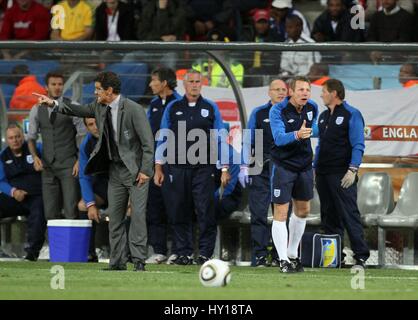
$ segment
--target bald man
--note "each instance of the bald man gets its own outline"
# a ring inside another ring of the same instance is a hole
[[[279,79],[271,81],[268,92],[270,99],[267,103],[254,109],[251,114],[246,128],[252,131],[249,139],[243,139],[242,164],[240,170],[239,179],[242,186],[249,188],[249,205],[251,216],[251,235],[254,261],[253,266],[261,267],[271,265],[267,259],[268,253],[267,248],[270,237],[270,230],[267,223],[268,209],[271,204],[270,185],[270,151],[273,140],[270,126],[269,115],[270,109],[285,99],[288,92],[285,82]],[[260,175],[249,176],[249,171],[250,159],[254,156],[255,144],[255,129],[263,129],[263,159],[256,159],[255,165],[263,168]],[[277,256],[274,251],[272,264],[277,264]]]

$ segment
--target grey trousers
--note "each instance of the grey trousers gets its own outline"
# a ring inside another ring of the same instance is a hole
[[[61,218],[61,210],[64,209],[64,215],[66,219],[76,219],[78,216],[78,202],[80,198],[80,188],[78,178],[72,176],[72,167],[68,168],[62,168],[58,169],[53,167],[44,168],[42,172],[42,191],[44,206],[45,218],[48,220]]]
[[[120,162],[116,163],[112,162],[110,165],[109,175],[108,196],[109,233],[110,251],[110,258],[109,267],[126,265],[128,258],[126,250],[126,243],[128,242],[133,263],[140,262],[144,263],[146,259],[147,249],[146,208],[149,184],[148,182],[140,187],[134,185],[135,177],[133,177],[124,164]],[[129,199],[131,202],[131,219],[129,231],[129,239],[127,239],[124,221]]]

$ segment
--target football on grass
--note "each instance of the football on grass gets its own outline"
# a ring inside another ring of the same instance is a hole
[[[200,281],[204,286],[209,287],[219,287],[227,285],[230,281],[231,277],[230,269],[228,263],[217,259],[211,259],[203,264],[200,269],[199,276]]]

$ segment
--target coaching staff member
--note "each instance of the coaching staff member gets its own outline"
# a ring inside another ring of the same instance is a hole
[[[174,133],[176,142],[175,149],[175,161],[163,167],[164,161],[162,151],[162,141],[159,142],[156,154],[156,169],[154,179],[156,185],[161,186],[165,178],[168,198],[167,214],[173,226],[174,236],[179,257],[175,260],[176,264],[185,265],[192,264],[193,242],[192,232],[194,211],[196,211],[199,228],[199,256],[196,260],[196,264],[202,264],[211,258],[214,249],[216,237],[216,224],[214,208],[214,198],[215,188],[214,177],[215,163],[210,163],[209,155],[211,143],[210,130],[215,129],[225,131],[220,112],[215,103],[201,96],[202,78],[200,72],[193,70],[188,70],[184,79],[185,95],[182,99],[171,102],[165,109],[161,124],[161,129],[170,129]],[[179,142],[185,141],[188,134],[195,129],[204,130],[207,143],[206,155],[200,153],[196,156],[197,162],[185,156],[190,153],[195,142],[188,139],[184,151]],[[222,168],[221,183],[224,187],[229,181],[228,165],[229,157],[226,157],[226,165]],[[185,129],[182,136],[182,126]]]
[[[316,176],[316,183],[321,205],[321,218],[326,233],[340,235],[342,240],[344,235],[344,228],[347,229],[351,245],[357,265],[364,266],[365,262],[369,256],[369,250],[365,240],[359,212],[357,205],[357,174],[365,148],[364,137],[364,121],[360,111],[345,102],[345,90],[341,81],[334,79],[330,79],[323,84],[321,97],[327,109],[318,118],[319,141],[316,151],[314,164]]]
[[[127,239],[124,221],[130,196],[132,209],[129,233],[129,246],[135,271],[144,271],[147,251],[146,210],[149,180],[153,174],[154,141],[151,129],[144,110],[140,105],[120,95],[121,80],[114,72],[103,72],[98,74],[95,80],[95,94],[97,98],[95,102],[83,106],[55,101],[44,95],[39,95],[39,103],[54,107],[53,111],[81,117],[95,117],[99,130],[99,138],[86,167],[85,174],[94,174],[109,170],[108,203],[109,221],[110,255],[109,270],[126,270],[127,254],[125,247]]]

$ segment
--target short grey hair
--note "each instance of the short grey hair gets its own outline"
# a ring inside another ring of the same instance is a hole
[[[197,74],[201,77],[199,78],[202,78],[202,76],[201,72],[198,71],[194,69],[188,69],[184,77],[184,80],[187,81],[189,77],[187,77],[191,74]]]

